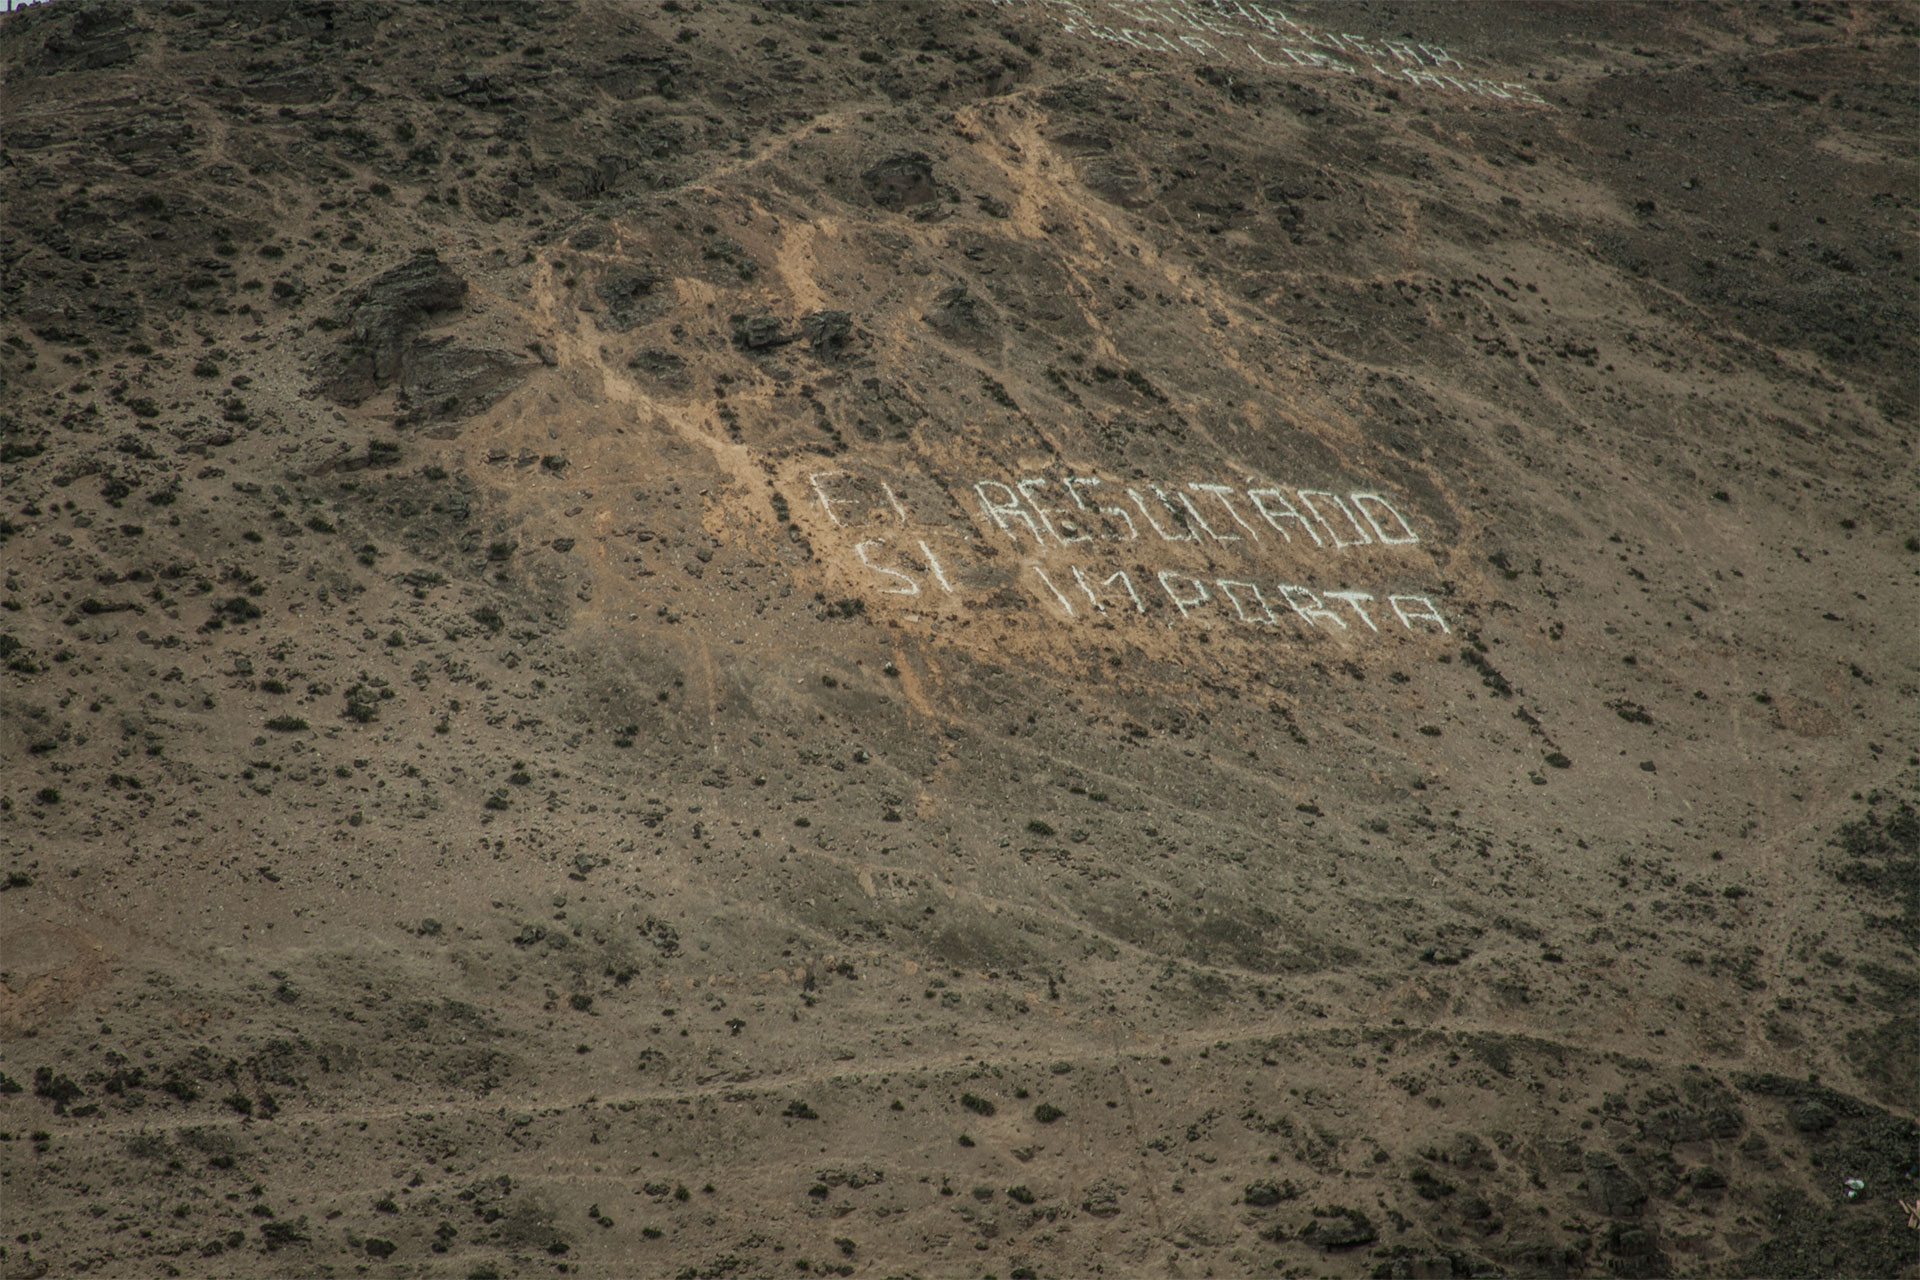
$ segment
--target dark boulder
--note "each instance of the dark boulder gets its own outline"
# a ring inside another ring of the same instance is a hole
[[[1304,1242],[1310,1242],[1329,1250],[1353,1248],[1372,1243],[1378,1239],[1378,1232],[1366,1215],[1358,1210],[1344,1209],[1329,1217],[1318,1217],[1302,1231],[1299,1238]]]
[[[939,201],[940,192],[935,182],[931,159],[926,154],[917,151],[896,153],[865,170],[860,179],[876,205],[890,210],[904,211]]]
[[[608,275],[597,284],[596,291],[610,322],[606,327],[618,330],[628,329],[639,318],[643,302],[655,293],[662,281],[660,276],[653,272],[642,270],[625,270]]]
[[[441,262],[436,251],[427,248],[369,282],[350,305],[349,332],[323,370],[319,390],[346,406],[357,404],[399,378],[407,353],[407,341],[433,314],[458,309],[463,303],[468,284]]]
[[[801,330],[816,353],[826,353],[845,345],[850,339],[852,332],[852,314],[843,310],[821,310],[803,317],[800,322]]]
[[[998,317],[991,305],[984,299],[972,293],[965,281],[957,281],[938,293],[925,317],[927,323],[944,336],[963,339],[976,339],[990,336],[997,329]]]
[[[794,341],[796,335],[787,332],[782,322],[776,316],[764,315],[736,318],[734,328],[734,339],[739,346],[751,351],[768,350]]]
[[[1647,1192],[1613,1156],[1603,1153],[1590,1153],[1586,1159],[1588,1191],[1596,1208],[1613,1218],[1626,1218],[1640,1215],[1647,1199]]]

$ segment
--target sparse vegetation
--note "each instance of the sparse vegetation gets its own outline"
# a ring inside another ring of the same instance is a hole
[[[1251,5],[1086,7],[790,4],[241,6],[34,5],[6,18],[5,303],[0,305],[0,1169],[9,1275],[941,1275],[1897,1275],[1914,1255],[1894,1194],[1912,1181],[1920,778],[1905,597],[1914,566],[1911,13],[1881,5],[1624,9],[1503,8],[1498,28],[1437,6],[1259,15]]]

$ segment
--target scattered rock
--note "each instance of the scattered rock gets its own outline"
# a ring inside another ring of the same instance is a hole
[[[660,276],[651,271],[627,270],[613,273],[603,278],[596,287],[596,293],[604,307],[607,322],[603,327],[619,330],[630,328],[640,317],[643,302],[655,293],[662,281]]]
[[[935,298],[925,318],[929,325],[945,336],[961,339],[979,339],[991,335],[997,328],[998,318],[992,306],[985,300],[972,293],[965,281],[957,281],[942,290]]]
[[[803,317],[800,323],[801,329],[815,352],[826,353],[845,345],[852,336],[852,313],[842,310],[821,310]]]
[[[1110,1218],[1118,1215],[1121,1208],[1120,1199],[1126,1192],[1126,1187],[1102,1179],[1087,1187],[1082,1197],[1081,1208],[1091,1216],[1098,1218]]]
[[[490,406],[523,380],[532,366],[502,348],[461,346],[450,337],[436,339],[418,338],[408,345],[403,364],[401,391],[413,408],[408,416],[411,421],[435,421],[468,417]]]
[[[1355,1209],[1344,1208],[1331,1211],[1327,1216],[1317,1216],[1300,1234],[1300,1239],[1329,1250],[1347,1249],[1369,1244],[1378,1239],[1378,1232],[1365,1213]]]
[[[861,180],[873,202],[883,208],[895,211],[905,211],[940,200],[941,193],[935,182],[932,161],[926,154],[916,151],[903,151],[888,157],[864,171]]]
[[[436,249],[422,249],[403,263],[372,279],[351,305],[347,336],[342,342],[319,381],[323,392],[341,404],[353,406],[392,382],[401,374],[407,338],[434,314],[460,308],[468,287],[466,281],[442,263]]]
[[[1608,1229],[1603,1241],[1608,1256],[1606,1266],[1611,1274],[1627,1280],[1649,1280],[1672,1275],[1673,1271],[1659,1245],[1657,1233],[1651,1227],[1616,1224]]]
[[[764,315],[736,318],[734,330],[734,341],[743,348],[750,351],[763,351],[795,341],[796,335],[787,332],[782,322],[776,316]]]
[[[1589,1194],[1596,1208],[1610,1217],[1621,1218],[1638,1216],[1647,1202],[1647,1192],[1621,1165],[1615,1157],[1606,1153],[1589,1153],[1586,1158],[1586,1171]]]
[[[646,348],[637,352],[628,359],[626,366],[660,379],[676,378],[685,373],[686,361],[676,353],[657,348]]]
[[[1292,1181],[1277,1182],[1268,1178],[1249,1183],[1243,1193],[1244,1202],[1250,1206],[1267,1207],[1295,1198],[1301,1193]]]

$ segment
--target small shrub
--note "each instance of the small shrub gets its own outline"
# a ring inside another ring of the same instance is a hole
[[[972,1093],[965,1093],[960,1097],[960,1102],[963,1107],[982,1116],[991,1116],[996,1113],[997,1107],[992,1101]]]
[[[1279,1183],[1269,1179],[1261,1179],[1247,1184],[1243,1194],[1244,1203],[1256,1207],[1269,1207],[1298,1197],[1300,1191],[1291,1180]]]
[[[306,1232],[307,1218],[303,1215],[295,1221],[276,1220],[266,1223],[261,1229],[262,1239],[269,1251],[275,1251],[288,1245],[309,1242],[312,1237]]]
[[[1606,705],[1615,711],[1620,718],[1629,723],[1653,724],[1654,720],[1643,705],[1623,699],[1609,702]]]
[[[802,1100],[797,1099],[790,1102],[783,1114],[788,1117],[807,1120],[815,1120],[819,1118],[818,1114],[812,1107]]]
[[[36,1068],[34,1094],[53,1103],[57,1113],[64,1114],[70,1104],[84,1096],[84,1090],[66,1075],[56,1075],[49,1067]]]
[[[1050,1103],[1044,1102],[1034,1108],[1034,1117],[1039,1123],[1050,1124],[1063,1117],[1065,1113],[1062,1109]]]
[[[1030,833],[1044,837],[1052,837],[1055,833],[1055,829],[1048,823],[1043,820],[1036,818],[1028,821],[1026,828]]]
[[[300,717],[289,715],[280,715],[267,721],[265,727],[271,730],[279,732],[296,732],[308,730],[310,726],[308,721]]]
[[[345,716],[359,723],[369,723],[377,719],[379,695],[363,683],[356,683],[344,692]]]

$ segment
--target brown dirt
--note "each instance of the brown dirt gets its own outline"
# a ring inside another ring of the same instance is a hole
[[[1915,13],[1910,6],[1181,5],[145,5],[57,1],[0,18],[6,220],[0,230],[0,661],[0,1213],[4,1275],[116,1275],[1668,1275],[1914,1275],[1918,871]]]

